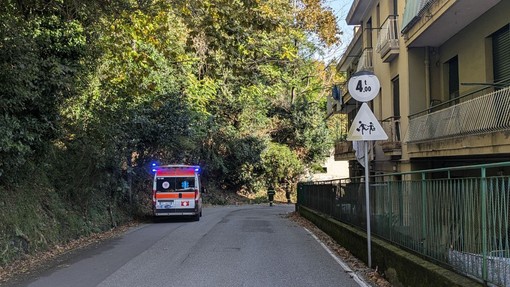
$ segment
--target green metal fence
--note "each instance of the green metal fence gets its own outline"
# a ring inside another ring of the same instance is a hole
[[[509,237],[510,175],[510,162],[398,173],[370,176],[370,221],[372,234],[405,248],[420,254],[434,262],[446,266],[463,274],[496,286],[510,286],[510,242]],[[308,207],[365,230],[366,221],[365,187],[363,177],[313,182],[302,182],[298,184],[298,204]]]

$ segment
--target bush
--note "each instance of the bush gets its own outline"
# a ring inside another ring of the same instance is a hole
[[[267,149],[262,154],[262,162],[264,173],[264,177],[266,180],[266,184],[268,188],[276,189],[283,188],[292,186],[298,179],[299,175],[302,174],[304,168],[303,165],[297,156],[288,146],[275,143],[270,143]]]

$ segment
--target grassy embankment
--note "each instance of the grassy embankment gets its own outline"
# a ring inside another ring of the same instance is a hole
[[[49,182],[43,172],[39,174],[32,174],[18,184],[0,188],[0,266],[4,266],[18,259],[22,259],[28,255],[43,251],[81,237],[108,230],[117,225],[126,223],[132,218],[127,211],[119,208],[117,204],[111,204],[108,195],[97,192],[88,192],[87,198],[81,198],[81,203],[76,203],[77,199],[69,198],[58,192]]]

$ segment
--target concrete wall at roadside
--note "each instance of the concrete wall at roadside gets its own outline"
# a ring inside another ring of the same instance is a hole
[[[377,267],[378,271],[383,273],[393,286],[433,287],[448,287],[457,286],[468,287],[483,286],[482,284],[460,275],[454,272],[431,263],[413,254],[403,250],[382,240],[372,237],[371,245],[372,253],[371,255],[373,268]],[[368,257],[367,250],[367,242],[366,233],[333,219],[324,216],[310,209],[301,206],[297,206],[298,212],[328,234],[341,245],[352,253],[356,257],[366,262]]]

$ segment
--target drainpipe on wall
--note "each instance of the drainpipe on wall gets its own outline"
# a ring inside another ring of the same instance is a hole
[[[430,63],[429,46],[425,47],[425,62],[424,60],[425,68],[425,90],[426,104],[426,108],[430,108],[431,99],[430,88]]]

